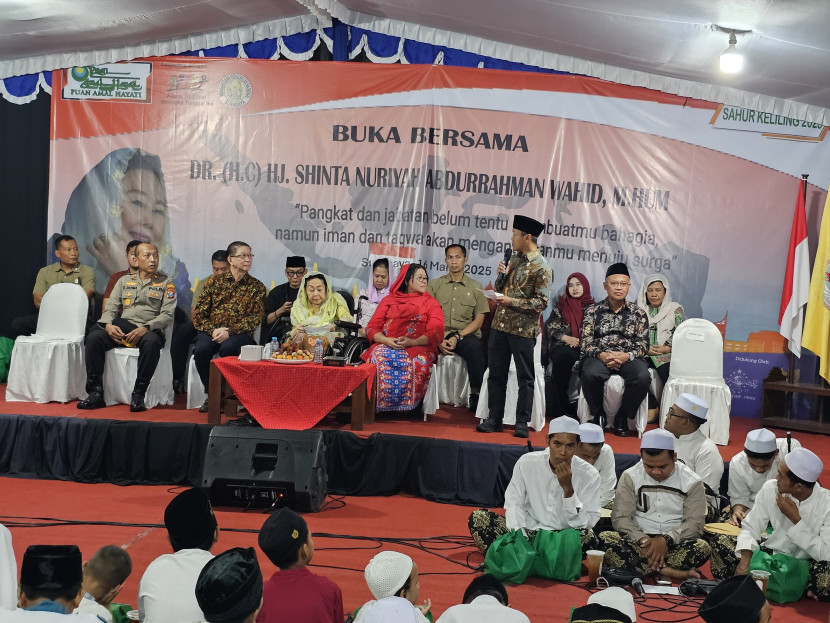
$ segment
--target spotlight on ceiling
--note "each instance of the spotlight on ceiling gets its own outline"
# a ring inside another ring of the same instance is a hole
[[[729,46],[720,56],[720,69],[725,73],[738,73],[743,69],[744,59],[743,54],[736,49],[737,39],[735,33],[731,32],[729,39]]]

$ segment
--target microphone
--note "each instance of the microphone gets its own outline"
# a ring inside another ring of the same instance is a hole
[[[787,444],[787,448],[788,452],[790,452],[792,448],[791,447],[791,432],[787,430],[786,434]]]
[[[527,451],[529,452],[533,452],[533,447],[531,442],[528,438],[527,443]]]
[[[642,581],[640,577],[636,577],[632,579],[631,585],[639,596],[645,598],[645,593]]]
[[[512,249],[506,249],[504,252],[504,256],[503,260],[506,266],[509,262],[513,254],[513,253]]]

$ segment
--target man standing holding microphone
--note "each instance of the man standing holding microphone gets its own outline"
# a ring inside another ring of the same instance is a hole
[[[498,305],[492,321],[488,347],[489,376],[488,381],[488,398],[489,416],[475,428],[481,433],[501,432],[509,366],[512,355],[516,365],[518,385],[518,396],[514,437],[527,438],[534,393],[534,372],[533,355],[535,339],[540,332],[540,318],[550,299],[553,278],[552,270],[538,248],[537,239],[544,229],[543,223],[517,214],[513,219],[512,248],[515,252],[506,265],[505,260],[499,264],[495,290],[503,295],[495,299]]]

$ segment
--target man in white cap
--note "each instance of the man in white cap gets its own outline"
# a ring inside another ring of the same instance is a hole
[[[580,435],[580,442],[576,452],[577,456],[592,465],[598,472],[600,476],[600,507],[605,508],[610,508],[614,498],[617,481],[616,474],[616,463],[613,449],[605,441],[604,432],[601,426],[591,423],[587,423],[579,425]]]
[[[615,530],[600,533],[599,538],[606,550],[604,564],[612,568],[621,568],[645,576],[658,573],[677,579],[700,577],[697,569],[710,558],[710,546],[701,537],[706,507],[705,490],[699,476],[677,459],[674,449],[674,436],[662,429],[646,431],[641,440],[641,461],[624,472],[620,478],[612,512],[612,523]]]
[[[610,587],[592,594],[587,601],[587,605],[574,609],[569,623],[636,623],[636,616],[633,597],[627,590],[619,587]]]
[[[700,428],[706,421],[708,406],[701,398],[685,392],[679,396],[667,412],[664,428],[675,436],[675,449],[678,459],[695,472],[710,490],[708,500],[710,509],[709,521],[718,521],[720,508],[719,489],[724,470],[723,460],[715,443],[703,434]]]
[[[552,420],[549,425],[548,448],[542,451],[526,453],[516,462],[511,480],[505,492],[505,517],[484,509],[474,510],[468,521],[470,532],[482,553],[501,535],[524,527],[531,542],[539,530],[557,531],[572,528],[580,531],[583,552],[595,548],[596,540],[592,529],[600,517],[599,493],[600,477],[595,468],[575,455],[579,442],[579,425],[573,418],[562,416]]]
[[[751,430],[747,435],[743,450],[735,455],[729,463],[728,492],[731,506],[724,514],[723,520],[740,527],[742,521],[754,504],[757,493],[766,482],[776,477],[780,461],[792,449],[802,445],[797,440],[785,438],[777,439],[774,433],[764,428]],[[714,539],[710,538],[712,550],[711,566],[714,578],[721,580],[731,576],[734,571],[734,553],[737,537],[719,533]]]
[[[426,623],[428,620],[425,615],[431,609],[431,601],[427,600],[421,606],[417,605],[420,594],[417,564],[408,556],[399,552],[387,550],[379,553],[372,558],[365,568],[364,575],[368,587],[375,598],[360,607],[355,618],[355,623],[365,623],[387,621],[411,621],[415,623]]]
[[[811,561],[807,591],[815,597],[823,601],[830,601],[830,493],[816,482],[823,470],[823,463],[813,452],[801,447],[792,450],[780,463],[775,481],[770,480],[762,486],[756,497],[754,506],[743,520],[735,551],[738,560],[735,575],[747,574],[752,553],[758,549],[762,534],[766,532],[768,525],[772,525],[772,532],[764,543],[763,548],[774,553],[782,553],[792,557]]]

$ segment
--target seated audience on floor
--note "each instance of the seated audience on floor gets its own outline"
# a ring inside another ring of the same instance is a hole
[[[210,362],[214,355],[221,357],[238,356],[243,345],[255,345],[253,334],[262,321],[264,314],[265,286],[250,274],[254,255],[249,244],[241,241],[234,241],[228,246],[227,256],[231,269],[220,277],[208,280],[192,314],[193,323],[198,333],[195,339],[193,354],[195,364],[206,395],[208,391]],[[207,398],[198,411],[207,413]]]
[[[830,492],[816,482],[823,470],[823,463],[813,452],[801,447],[794,449],[780,462],[776,479],[767,481],[757,494],[752,508],[743,520],[734,553],[736,558],[731,558],[724,552],[718,552],[727,566],[725,570],[727,577],[733,567],[735,575],[744,575],[748,573],[753,552],[759,549],[763,536],[771,525],[772,531],[763,543],[763,549],[774,554],[778,553],[809,561],[809,573],[806,589],[807,594],[822,601],[830,601]]]
[[[94,295],[94,272],[93,268],[80,263],[77,243],[73,237],[68,235],[60,235],[54,241],[55,253],[58,261],[40,269],[37,274],[32,294],[35,307],[39,309],[43,297],[48,289],[53,285],[60,283],[73,283],[81,286],[90,298]],[[37,331],[38,313],[33,315],[18,317],[12,321],[13,336],[29,335]]]
[[[366,329],[366,336],[373,345],[361,356],[364,361],[377,365],[377,410],[382,412],[397,411],[416,413],[421,408],[432,366],[436,362],[438,346],[444,336],[444,318],[440,303],[427,293],[428,279],[426,271],[420,264],[409,264],[403,266],[397,279],[390,289],[390,294],[381,301]]]
[[[27,548],[21,565],[18,598],[19,609],[0,611],[0,620],[4,623],[28,623],[70,621],[77,623],[102,623],[98,617],[87,613],[74,613],[83,596],[82,583],[82,560],[80,551],[76,545],[32,545]]]
[[[388,295],[392,281],[388,258],[378,258],[371,264],[369,279],[366,287],[358,291],[358,299],[356,303],[355,322],[364,329],[361,334],[365,336],[365,329],[372,317],[380,301]]]
[[[745,576],[736,576],[725,580],[718,585],[706,596],[698,609],[698,613],[705,623],[769,623],[771,619],[771,608],[763,592],[752,578]]]
[[[636,619],[634,601],[631,593],[621,587],[610,587],[592,594],[588,599],[586,605],[573,610],[569,623],[634,623]]]
[[[451,244],[445,248],[445,259],[449,273],[429,281],[427,292],[441,304],[444,317],[444,339],[439,345],[439,352],[444,355],[456,354],[465,360],[470,386],[469,408],[475,413],[486,364],[485,353],[480,331],[489,310],[489,305],[483,293],[483,286],[477,281],[466,274],[467,254],[466,248],[459,244]]]
[[[382,551],[371,559],[365,569],[364,576],[369,589],[375,599],[365,603],[356,613],[355,623],[380,623],[389,621],[424,622],[430,620],[425,616],[431,608],[431,602],[428,598],[422,605],[418,605],[420,590],[417,565],[409,556],[395,551]]]
[[[707,522],[719,522],[720,506],[719,489],[724,470],[723,460],[715,442],[704,435],[700,428],[706,422],[708,406],[701,398],[689,393],[679,395],[667,412],[664,428],[674,435],[677,458],[698,475],[707,487]]]
[[[353,322],[353,318],[347,303],[341,294],[332,290],[330,282],[324,274],[318,272],[307,274],[302,280],[299,293],[291,308],[291,341],[312,352],[318,338],[322,340],[325,351],[342,332],[334,324],[339,321]]]
[[[211,559],[203,568],[198,577],[195,588],[196,599],[203,613],[206,623],[254,623],[262,605],[263,599],[263,580],[254,548],[245,548],[237,547],[224,552]]]
[[[263,524],[258,537],[259,547],[272,563],[279,568],[264,585],[262,607],[256,619],[257,623],[275,623],[285,621],[302,621],[306,623],[342,623],[344,616],[341,589],[328,578],[314,573],[306,566],[311,562],[314,552],[314,542],[307,524],[303,518],[287,507],[274,511]]]
[[[15,609],[18,603],[17,596],[18,583],[17,578],[17,565],[10,532],[4,525],[0,524],[0,609]]]
[[[600,475],[600,507],[605,508],[610,508],[614,498],[617,483],[616,472],[616,465],[614,452],[610,445],[606,444],[603,429],[598,425],[591,423],[579,424],[580,441],[575,454],[580,458],[594,467]]]
[[[303,277],[307,274],[306,261],[303,256],[287,256],[285,267],[286,282],[275,287],[268,294],[265,301],[265,317],[263,321],[260,340],[261,345],[269,344],[275,336],[281,344],[285,340],[291,329],[291,310],[299,292]]]
[[[136,271],[121,277],[113,288],[106,308],[99,321],[99,327],[91,330],[85,341],[85,356],[87,377],[86,388],[89,396],[77,404],[77,409],[92,410],[106,407],[103,385],[103,375],[107,351],[120,346],[138,347],[139,352],[136,377],[129,407],[131,412],[141,412],[146,410],[144,400],[147,389],[159,362],[160,354],[165,342],[165,330],[173,321],[177,293],[172,278],[157,271],[159,256],[156,246],[149,243],[140,243],[134,250],[136,261]]]
[[[107,545],[99,549],[83,566],[83,598],[76,611],[89,613],[97,616],[107,623],[113,622],[110,606],[121,590],[124,583],[131,573],[132,569],[132,564],[130,556],[123,548],[113,545]]]
[[[496,621],[500,623],[529,623],[528,617],[521,612],[509,607],[508,593],[503,583],[493,576],[488,574],[483,574],[474,578],[465,591],[461,604],[450,607],[438,618],[438,623],[485,623],[491,621]]]
[[[670,286],[668,280],[664,275],[653,274],[646,277],[639,292],[637,303],[647,314],[649,326],[649,347],[645,360],[648,366],[656,370],[663,384],[667,383],[669,376],[673,334],[676,328],[686,319],[682,306],[672,300]],[[649,389],[649,411],[659,408],[660,397],[654,395]]]
[[[488,416],[475,427],[479,433],[502,432],[509,373],[512,363],[515,368],[517,383],[517,398],[515,404],[515,425],[513,435],[519,438],[528,438],[535,390],[535,374],[534,353],[536,341],[541,331],[541,318],[549,303],[554,273],[538,246],[538,238],[545,230],[545,224],[520,214],[514,214],[511,243],[513,253],[508,262],[499,262],[494,288],[501,296],[495,299],[496,308],[493,314],[488,341],[488,384],[487,388]]]
[[[195,586],[201,570],[214,555],[209,551],[219,539],[219,528],[207,495],[200,489],[186,489],[176,496],[167,506],[164,513],[164,521],[170,543],[174,553],[161,555],[148,565],[139,583],[138,602],[139,619],[144,623],[178,623],[182,621],[203,621],[203,615],[195,596]]]
[[[549,418],[565,414],[576,417],[576,404],[570,402],[568,390],[573,369],[580,358],[580,338],[584,309],[595,302],[591,294],[590,285],[584,274],[576,272],[569,275],[563,292],[558,295],[557,300],[545,324],[546,346],[551,367],[550,381],[546,385],[546,411]]]
[[[140,240],[131,240],[126,247],[126,253],[125,257],[127,265],[127,269],[115,272],[111,275],[103,294],[102,309],[106,309],[107,302],[115,285],[120,278],[128,274],[133,273],[137,270],[137,259],[134,250],[141,242]]]
[[[644,576],[659,574],[678,579],[700,576],[697,569],[710,558],[710,545],[701,538],[706,510],[706,498],[702,480],[690,468],[678,461],[674,449],[675,440],[672,434],[661,428],[644,432],[640,446],[641,461],[621,474],[615,497],[612,513],[613,531],[600,532],[599,538],[605,551],[604,566],[623,569]]]
[[[783,438],[778,440],[772,431],[763,428],[749,431],[745,439],[744,450],[736,454],[729,463],[728,492],[731,507],[725,510],[721,519],[739,527],[754,503],[757,495],[763,485],[768,481],[777,478],[780,462],[790,449],[802,446],[797,440]],[[737,541],[737,535],[719,534],[709,538],[715,541],[712,545],[712,556],[710,563],[713,575],[717,579],[723,579],[732,575],[734,567],[734,552]]]
[[[604,425],[606,415],[603,406],[605,384],[613,373],[620,375],[626,383],[619,411],[614,418],[614,431],[619,436],[629,435],[628,420],[633,419],[647,395],[650,379],[647,366],[643,358],[648,352],[648,322],[646,313],[638,306],[625,300],[630,288],[630,274],[625,263],[617,263],[608,267],[603,285],[608,297],[585,308],[580,337],[580,377],[583,393],[594,423]]]
[[[580,439],[579,425],[573,418],[562,416],[551,421],[547,437],[548,447],[544,451],[529,452],[521,456],[515,464],[512,477],[505,493],[505,516],[484,509],[474,510],[469,519],[469,529],[479,550],[484,553],[499,536],[514,530],[525,529],[531,544],[538,530],[560,531],[570,528],[579,529],[583,552],[596,547],[596,539],[592,530],[600,516],[600,476],[595,468],[575,455]]]

